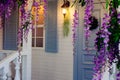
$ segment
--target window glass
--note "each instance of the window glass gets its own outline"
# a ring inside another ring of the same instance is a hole
[[[43,47],[43,38],[36,38],[36,47]]]
[[[36,30],[36,37],[43,37],[43,27],[38,28],[40,27],[38,27]]]
[[[34,25],[33,24],[32,37],[32,47],[45,47],[43,46],[44,42],[44,10],[43,5],[40,5],[39,8],[38,12],[36,7],[32,7],[33,23]]]

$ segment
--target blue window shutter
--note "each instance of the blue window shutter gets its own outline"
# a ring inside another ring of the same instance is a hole
[[[6,50],[17,50],[17,36],[18,22],[19,20],[18,15],[19,17],[18,13],[18,9],[17,8],[14,10],[12,10],[12,12],[10,16],[6,19],[4,21],[4,36],[3,34],[4,38],[2,39],[4,39],[3,42],[3,49]]]
[[[57,32],[57,1],[59,0],[48,0],[48,4],[47,8],[48,6],[47,10],[48,8],[47,13],[46,19],[45,34],[45,50],[46,52],[57,53],[58,51],[58,44],[57,40],[58,42],[57,35],[58,37]]]

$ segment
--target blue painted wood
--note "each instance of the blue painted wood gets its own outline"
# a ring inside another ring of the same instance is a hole
[[[57,53],[58,51],[58,42],[57,35],[58,37],[57,32],[57,0],[48,0],[48,6],[46,7],[48,7],[46,19],[45,34],[45,50],[46,52]]]
[[[18,22],[19,18],[18,17],[18,9],[17,8],[13,10],[10,17],[6,19],[5,18],[4,25],[4,35],[3,33],[4,37],[3,44],[3,49],[6,50],[17,50],[17,36]]]
[[[94,49],[93,51],[92,49],[88,54],[87,51],[84,50],[84,45],[83,47],[84,41],[83,37],[84,39],[83,28],[79,27],[78,34],[78,38],[76,42],[76,46],[75,44],[76,48],[76,52],[74,56],[74,80],[92,80],[93,70],[93,65],[94,67],[93,61],[95,53]]]
[[[74,56],[74,75],[73,80],[92,80],[93,76],[93,74],[94,70],[93,72],[94,62],[93,64],[95,53],[97,52],[93,49],[88,51],[90,52],[88,53],[85,49],[85,42],[84,29],[83,22],[84,24],[83,18],[84,20],[84,16],[80,14],[84,14],[84,10],[82,9],[80,9],[79,16],[80,25],[77,30],[77,37],[74,47],[75,45],[75,52],[76,52]],[[91,33],[91,37],[89,39],[89,48],[94,48],[94,40],[96,36],[95,34],[98,30],[97,28],[95,31],[94,29]],[[97,11],[100,15],[99,11],[100,12],[99,10],[93,11],[95,12]],[[99,18],[101,17],[99,16],[98,16]]]

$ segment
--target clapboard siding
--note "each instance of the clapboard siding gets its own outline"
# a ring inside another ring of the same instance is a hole
[[[0,29],[0,50],[2,50],[3,46],[3,29]]]
[[[61,6],[63,2],[61,1],[63,0],[59,0],[58,3],[58,15],[57,13],[58,19],[58,52],[57,54],[51,53],[46,53],[44,49],[33,49],[32,54],[32,80],[73,80],[73,54],[72,37],[72,28],[70,25],[71,32],[70,30],[70,35],[68,37],[64,38],[63,35],[63,31],[62,33],[63,29],[62,27],[63,23],[63,18]],[[72,11],[73,9],[71,8],[71,12],[74,12]],[[71,13],[71,17],[73,14],[74,13]],[[72,17],[71,18],[72,20]]]

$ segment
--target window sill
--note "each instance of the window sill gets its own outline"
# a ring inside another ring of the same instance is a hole
[[[32,49],[39,49],[44,50],[44,47],[32,47]]]

